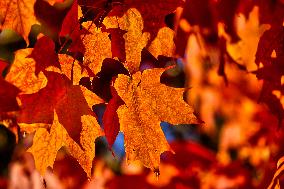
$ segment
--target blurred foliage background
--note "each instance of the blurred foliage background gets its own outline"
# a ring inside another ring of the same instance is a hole
[[[258,103],[262,83],[251,73],[257,68],[254,62],[257,45],[260,37],[267,27],[259,24],[258,17],[259,12],[256,6],[247,18],[241,14],[236,19],[237,31],[241,39],[237,44],[228,42],[226,47],[231,60],[227,59],[226,72],[228,83],[218,74],[220,49],[205,42],[203,38],[198,35],[191,35],[187,43],[187,50],[184,57],[177,59],[178,67],[167,72],[167,80],[171,82],[171,86],[179,87],[184,86],[189,89],[185,92],[185,98],[189,104],[193,105],[197,115],[205,122],[201,126],[189,125],[171,125],[164,122],[160,124],[175,154],[167,153],[162,154],[161,159],[160,175],[158,179],[154,173],[144,167],[140,163],[128,165],[125,164],[124,139],[122,132],[118,135],[112,149],[109,149],[105,138],[101,137],[96,140],[96,157],[94,161],[93,177],[90,181],[76,160],[70,156],[64,148],[59,151],[53,169],[48,170],[45,176],[41,176],[36,172],[32,156],[24,151],[32,144],[33,134],[22,133],[17,126],[8,129],[3,122],[0,126],[0,188],[21,189],[60,188],[77,189],[82,188],[86,189],[121,188],[125,189],[129,188],[194,189],[209,189],[264,188],[268,187],[273,177],[278,159],[283,155],[283,135],[283,129],[278,127],[278,119],[272,115],[266,106]],[[3,30],[0,35],[0,59],[13,63],[13,53],[17,50],[26,47],[26,43],[21,37],[11,30]],[[33,25],[29,38],[29,47],[33,47],[36,41],[37,36],[42,30],[41,25]],[[105,106],[99,106],[94,109],[98,117],[100,125]],[[225,37],[224,27],[220,24],[219,33]],[[243,65],[247,69],[240,69]]]

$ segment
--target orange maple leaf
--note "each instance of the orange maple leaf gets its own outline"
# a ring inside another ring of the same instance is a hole
[[[104,19],[103,23],[107,29],[111,29],[118,28],[126,32],[123,34],[123,38],[126,44],[117,44],[118,47],[123,46],[125,47],[126,61],[122,63],[128,69],[130,73],[134,73],[139,70],[139,68],[141,61],[141,52],[143,48],[147,48],[151,54],[157,58],[159,55],[168,56],[173,56],[175,48],[174,39],[174,31],[168,27],[164,27],[159,30],[158,35],[154,37],[152,36],[154,40],[150,42],[151,37],[149,32],[144,32],[144,23],[143,18],[140,12],[137,9],[131,8],[121,17],[109,16]],[[119,41],[116,42],[119,43]]]
[[[80,138],[81,147],[69,136],[65,128],[60,123],[57,115],[54,111],[54,119],[49,132],[46,128],[41,128],[37,129],[33,140],[33,144],[28,151],[32,153],[34,157],[36,167],[43,176],[48,166],[52,167],[57,155],[57,151],[64,146],[66,147],[71,155],[76,158],[82,167],[89,177],[91,176],[92,161],[95,155],[95,149],[94,142],[96,138],[102,135],[102,132],[97,122],[96,118],[88,115],[81,116],[82,125],[82,129],[81,133]]]
[[[86,27],[90,33],[90,34],[87,35],[82,37],[83,41],[84,46],[85,44],[86,52],[85,50],[83,65],[88,67],[92,70],[94,74],[97,74],[100,70],[104,59],[106,58],[110,58],[112,57],[111,46],[111,41],[108,36],[109,34],[106,32],[102,32],[100,28],[98,28],[91,22],[87,22],[82,25]]]
[[[174,124],[196,124],[200,122],[193,113],[193,108],[184,101],[183,98],[184,88],[173,88],[160,83],[160,77],[166,69],[162,68],[146,70],[143,72],[137,72],[130,77],[120,74],[116,80],[114,86],[120,96],[125,103],[125,105],[120,106],[117,111],[120,123],[120,130],[124,133],[125,139],[126,154],[128,163],[137,160],[141,160],[143,164],[147,167],[157,170],[159,166],[161,153],[171,150],[160,126],[160,121],[165,121]]]
[[[88,76],[87,72],[81,68],[78,62],[68,55],[60,55],[59,60],[61,65],[61,69],[54,67],[49,67],[45,70],[39,72],[38,76],[35,75],[36,63],[33,58],[26,57],[32,52],[32,49],[17,50],[14,62],[6,78],[7,81],[22,89],[22,93],[19,97],[21,100],[20,104],[22,109],[18,120],[23,123],[19,123],[22,130],[29,132],[35,132],[35,134],[32,147],[29,150],[34,156],[36,166],[43,176],[47,167],[52,166],[59,149],[64,146],[69,150],[70,154],[76,158],[89,177],[91,176],[92,161],[95,153],[94,143],[95,139],[103,134],[97,121],[91,109],[94,104],[102,103],[103,101],[93,93],[84,87],[78,85],[80,78],[84,76]],[[36,97],[33,101],[26,100]],[[31,111],[35,113],[26,113]],[[73,84],[71,81],[73,77]]]

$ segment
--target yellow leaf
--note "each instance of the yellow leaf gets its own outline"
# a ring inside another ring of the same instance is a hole
[[[139,72],[135,73],[131,78],[125,75],[119,75],[115,82],[114,86],[118,93],[125,103],[125,105],[119,107],[117,111],[119,118],[121,130],[124,134],[125,138],[125,142],[127,161],[129,163],[136,160],[140,160],[145,166],[153,169],[154,170],[158,168],[160,161],[160,153],[171,150],[161,129],[160,124],[161,121],[165,121],[173,124],[198,123],[199,122],[193,113],[194,109],[183,100],[183,95],[184,89],[178,88],[172,88],[160,83],[160,75],[167,69],[153,69],[149,70],[145,70],[143,73]]]
[[[25,58],[29,55],[30,55],[33,49],[31,48],[26,48],[28,49],[23,49],[16,51],[14,61],[10,69],[8,74],[6,76],[5,80],[9,82],[19,88],[23,93],[27,94],[31,94],[36,92],[45,87],[47,83],[47,79],[41,71],[36,77],[35,73],[35,67],[36,63],[33,58]]]
[[[71,81],[71,74],[73,73],[73,83],[74,85],[78,85],[81,78],[83,77],[87,77],[89,76],[87,70],[82,68],[79,64],[79,62],[72,57],[68,55],[64,54],[60,54],[59,57],[59,61],[61,66],[61,70],[63,74],[65,74]],[[73,68],[73,71],[72,70]]]
[[[142,49],[147,47],[148,42],[150,38],[150,33],[146,32],[143,32],[144,26],[143,18],[138,10],[134,8],[130,8],[123,16],[119,18],[114,16],[110,17],[106,17],[103,22],[107,29],[110,28],[119,28],[127,32],[123,36],[125,42],[126,62],[124,62],[125,67],[132,73],[138,72],[141,60],[141,53]],[[157,58],[160,55],[162,55],[170,57],[174,55],[175,46],[174,41],[174,31],[167,27],[162,27],[159,31],[155,39],[151,43],[148,49],[151,54]]]
[[[127,31],[127,33],[123,35],[123,37],[125,41],[126,61],[124,64],[127,69],[132,73],[134,73],[139,70],[139,68],[141,60],[141,52],[143,48],[147,45],[149,38],[150,40],[150,35],[148,32],[144,32],[142,31],[144,27],[143,23],[143,19],[140,13],[137,9],[132,8],[127,11],[121,18],[113,17],[106,17],[103,22],[107,29],[108,28],[119,28],[123,30]]]
[[[104,102],[103,100],[94,93],[89,90],[85,87],[84,86],[80,86],[82,92],[85,98],[87,103],[88,103],[88,105],[92,110],[92,106],[95,104],[99,104]]]
[[[111,46],[111,42],[108,36],[109,34],[106,32],[102,32],[101,29],[96,27],[94,23],[93,25],[92,22],[87,22],[83,24],[84,27],[89,29],[88,30],[92,33],[82,37],[86,49],[83,62],[84,66],[88,66],[93,72],[95,74],[99,72],[101,68],[103,60],[106,58],[112,58]]]
[[[66,146],[72,156],[76,158],[82,167],[89,177],[91,176],[92,163],[95,153],[95,146],[94,142],[96,138],[102,135],[102,132],[99,125],[95,117],[89,116],[81,116],[82,125],[82,129],[81,134],[80,141],[82,148],[74,141],[70,138],[67,132],[63,126],[59,123],[57,114],[54,111],[54,120],[49,133],[46,129],[42,128],[37,129],[34,138],[32,147],[28,151],[32,153],[34,157],[36,167],[43,176],[47,167],[52,167],[56,157],[58,151],[61,147]]]
[[[174,41],[174,31],[171,29],[167,27],[164,27],[159,30],[159,31],[156,38],[152,41],[150,46],[148,49],[151,54],[155,57],[158,58],[159,55],[161,55],[169,57],[173,57],[174,55],[175,46]]]
[[[1,22],[0,28],[1,30],[6,29],[11,29],[23,36],[24,40],[28,43],[28,36],[32,25],[37,23],[36,19],[34,15],[34,6],[35,0],[1,0],[0,3],[0,24]]]
[[[46,86],[47,82],[47,79],[41,71],[36,77],[35,73],[35,69],[36,63],[33,58],[27,58],[28,55],[30,55],[33,49],[29,48],[23,49],[16,51],[14,61],[8,73],[4,79],[19,88],[23,92],[21,93],[30,94],[35,93]],[[82,68],[79,64],[79,62],[72,57],[64,54],[60,54],[59,59],[61,67],[61,70],[58,68],[50,66],[45,70],[61,73],[66,75],[70,80],[71,78],[72,68],[73,70],[73,84],[78,85],[81,78],[89,76],[86,70]],[[86,89],[81,89],[84,90]]]

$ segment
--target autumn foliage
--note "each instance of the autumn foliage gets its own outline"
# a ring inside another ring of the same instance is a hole
[[[76,0],[0,0],[0,139],[1,167],[0,188],[151,188],[176,189],[191,188],[198,189],[261,188],[278,189],[283,185],[284,157],[283,141],[284,107],[283,89],[284,61],[284,2],[279,0]]]

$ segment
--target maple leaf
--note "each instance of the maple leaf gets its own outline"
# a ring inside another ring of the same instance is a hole
[[[0,3],[0,29],[11,29],[23,36],[24,40],[28,43],[28,36],[32,25],[37,23],[36,19],[34,15],[34,6],[35,0],[1,0]]]
[[[162,28],[166,26],[165,21],[165,16],[169,14],[174,12],[178,7],[182,7],[184,3],[184,1],[180,0],[156,0],[154,3],[150,0],[140,0],[136,1],[130,0],[125,0],[125,4],[130,8],[135,8],[139,11],[142,16],[144,23],[144,31],[149,32],[150,34],[151,40],[153,40],[156,36],[158,31]]]
[[[37,76],[35,73],[36,67],[36,63],[34,59],[32,58],[28,58],[31,53],[32,53],[33,49],[32,48],[28,48],[26,49],[22,49],[15,52],[15,56],[14,61],[12,65],[9,70],[8,74],[6,75],[5,80],[14,85],[20,89],[22,93],[29,94],[38,92],[41,88],[45,87],[47,80],[45,76],[42,72],[39,72]]]
[[[153,40],[156,36],[159,30],[164,27],[166,26],[165,21],[165,17],[170,14],[174,12],[177,8],[183,6],[184,2],[181,0],[166,0],[168,1],[160,0],[156,0],[154,4],[151,0],[136,0],[138,1],[128,0],[123,1],[121,0],[117,0],[115,1],[100,1],[101,3],[105,3],[105,7],[108,7],[104,14],[103,14],[99,17],[103,20],[105,15],[112,16],[121,17],[121,16],[129,11],[129,9],[133,10],[137,10],[142,15],[142,19],[144,22],[144,31],[149,32],[150,34],[150,39]]]
[[[164,27],[159,30],[157,35],[155,39],[153,40],[148,48],[149,52],[155,57],[158,58],[158,56],[161,56],[174,57],[174,53],[175,47],[174,38],[175,32],[171,29],[167,27]]]
[[[99,124],[97,122],[96,118],[89,115],[85,115],[80,118],[82,122],[82,130],[80,134],[80,141],[81,147],[69,136],[67,132],[63,126],[60,122],[56,112],[54,112],[54,119],[49,132],[46,128],[37,128],[33,141],[33,145],[27,150],[33,154],[35,161],[36,168],[37,168],[43,176],[48,166],[52,167],[56,157],[58,150],[64,146],[66,146],[70,154],[77,159],[80,164],[89,177],[91,176],[92,161],[95,155],[95,147],[94,142],[96,138],[102,135]]]
[[[104,59],[107,58],[112,58],[111,46],[111,42],[108,36],[109,34],[106,32],[102,32],[102,30],[101,29],[96,27],[92,22],[87,22],[82,25],[86,28],[90,28],[88,30],[90,33],[83,38],[83,43],[85,46],[86,52],[85,50],[83,65],[89,67],[92,71],[95,74],[99,72],[101,68]]]
[[[73,83],[75,85],[79,85],[80,79],[83,77],[88,77],[89,75],[87,68],[83,67],[82,66],[79,62],[69,55],[61,54],[59,56],[59,61],[61,66],[61,70],[63,74],[67,76]]]
[[[84,88],[77,85],[73,85],[72,83],[65,75],[54,72],[45,72],[45,76],[47,77],[48,81],[46,87],[33,94],[23,94],[19,96],[22,105],[21,108],[22,108],[21,113],[18,119],[18,122],[23,123],[47,123],[51,124],[54,119],[53,111],[55,110],[59,117],[59,122],[64,126],[71,138],[80,144],[80,133],[82,129],[81,116],[87,115],[94,116],[94,114],[89,106],[89,101],[92,102],[101,103],[102,101],[95,95],[90,91],[84,89]],[[85,97],[83,92],[86,93]],[[88,99],[88,102],[85,100]]]
[[[143,48],[147,45],[148,41],[150,38],[150,34],[146,32],[143,32],[143,27],[144,29],[142,15],[135,9],[129,9],[121,18],[113,17],[106,17],[103,22],[106,27],[106,29],[115,28],[119,28],[128,32],[123,35],[123,37],[125,41],[125,46],[126,60],[124,63],[125,67],[131,72],[129,73],[134,73],[139,70],[139,67],[141,59],[141,52]]]
[[[165,121],[174,124],[188,123],[195,124],[200,123],[193,113],[193,108],[183,100],[183,95],[184,89],[169,87],[160,83],[160,76],[166,69],[160,68],[162,69],[155,69],[145,70],[143,73],[139,72],[135,73],[131,78],[125,75],[119,75],[115,82],[114,86],[118,94],[126,104],[121,106],[117,111],[120,122],[120,130],[124,133],[125,139],[126,154],[128,163],[129,163],[135,160],[141,160],[143,164],[147,167],[157,170],[160,162],[160,154],[166,151],[170,151],[170,148],[160,127],[160,122]]]
[[[15,61],[8,74],[9,81],[16,84],[22,88],[24,93],[29,92],[33,94],[21,94],[19,98],[21,101],[22,112],[21,110],[18,120],[22,129],[28,132],[36,131],[33,145],[29,150],[34,155],[37,169],[43,174],[48,166],[52,166],[56,156],[57,152],[62,146],[66,146],[71,154],[77,159],[90,178],[92,162],[94,155],[94,139],[103,134],[91,109],[94,104],[102,103],[103,101],[90,91],[84,87],[72,84],[78,84],[81,76],[88,76],[85,70],[82,70],[78,62],[68,55],[60,55],[59,59],[62,71],[55,67],[51,67],[45,68],[56,72],[44,71],[39,73],[37,78],[35,74],[36,62],[31,58],[25,58],[33,49],[24,49],[16,52]],[[31,112],[36,113],[31,117]],[[69,80],[73,77],[73,83]],[[54,142],[54,146],[49,144]]]
[[[153,38],[153,42],[149,43],[150,37],[150,33],[145,31],[143,16],[138,10],[134,8],[130,8],[120,17],[112,16],[112,13],[104,19],[103,23],[106,29],[102,29],[110,33],[112,52],[112,56],[113,58],[117,57],[124,65],[128,69],[130,73],[134,73],[139,70],[139,68],[141,61],[141,51],[146,47],[156,58],[160,55],[167,56],[173,56],[175,48],[174,39],[174,31],[167,27],[162,27],[158,32]]]

